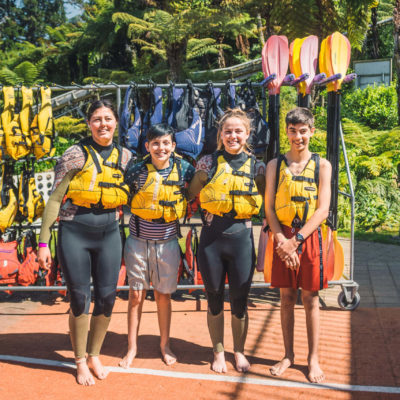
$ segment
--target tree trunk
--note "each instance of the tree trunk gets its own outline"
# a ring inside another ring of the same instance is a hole
[[[257,12],[257,25],[259,36],[261,46],[264,47],[265,41],[262,24],[262,21],[260,12]]]
[[[180,42],[176,42],[171,44],[166,50],[167,59],[170,71],[170,79],[174,82],[178,83],[182,80],[183,76],[182,66],[185,59],[186,50],[187,44],[187,40],[185,39]]]
[[[393,13],[394,33],[393,31],[394,39],[394,59],[397,77],[397,94],[398,100],[397,98],[398,108],[398,123],[400,126],[400,0],[396,0],[394,8]]]
[[[79,78],[79,72],[78,59],[76,53],[70,53],[68,56],[69,73],[71,82],[76,82]]]
[[[267,39],[274,34],[272,27],[272,23],[271,19],[272,19],[271,13],[272,11],[271,7],[266,5],[263,11],[263,16],[266,22],[266,28],[265,26],[266,35]]]
[[[373,7],[371,11],[371,21],[372,51],[372,55],[373,59],[378,59],[379,57],[379,36],[377,26],[377,20],[378,16],[377,11],[377,7]]]
[[[226,66],[224,51],[222,47],[218,49],[218,64],[219,68],[225,68]],[[219,44],[223,44],[224,36],[219,36],[218,38],[218,42]]]

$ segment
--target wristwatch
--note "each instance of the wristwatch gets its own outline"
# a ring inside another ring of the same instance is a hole
[[[296,233],[295,237],[297,242],[299,242],[301,245],[305,240],[302,234],[300,233]]]

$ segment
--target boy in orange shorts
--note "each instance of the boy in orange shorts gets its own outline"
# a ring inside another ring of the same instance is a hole
[[[319,290],[327,287],[326,267],[323,262],[326,258],[321,231],[321,225],[328,215],[331,189],[331,164],[326,160],[309,151],[309,142],[314,133],[314,119],[312,114],[307,108],[295,108],[286,115],[286,131],[291,149],[284,155],[270,161],[267,166],[265,203],[267,220],[274,237],[274,247],[271,278],[271,286],[280,288],[281,306],[281,322],[285,351],[284,358],[270,369],[272,375],[279,376],[294,363],[293,341],[294,337],[294,307],[296,303],[298,288],[302,289],[301,295],[305,311],[309,351],[308,355],[309,381],[317,383],[322,382],[325,377],[318,360],[319,324]]]

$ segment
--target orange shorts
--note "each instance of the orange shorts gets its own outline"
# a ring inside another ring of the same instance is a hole
[[[300,267],[294,271],[287,267],[285,263],[280,258],[276,252],[275,245],[274,246],[272,265],[271,282],[271,287],[286,288],[300,288],[311,291],[317,291],[328,287],[327,270],[324,260],[326,260],[326,251],[327,247],[323,240],[321,229],[317,228],[302,244],[302,250],[299,255],[300,263]],[[288,238],[294,236],[299,229],[295,229],[292,233],[292,228],[287,226],[282,225],[283,234]]]

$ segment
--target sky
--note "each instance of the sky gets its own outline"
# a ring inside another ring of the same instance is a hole
[[[66,14],[67,18],[71,18],[75,17],[75,16],[80,14],[82,10],[78,7],[70,5],[71,4],[66,4],[65,6]]]

